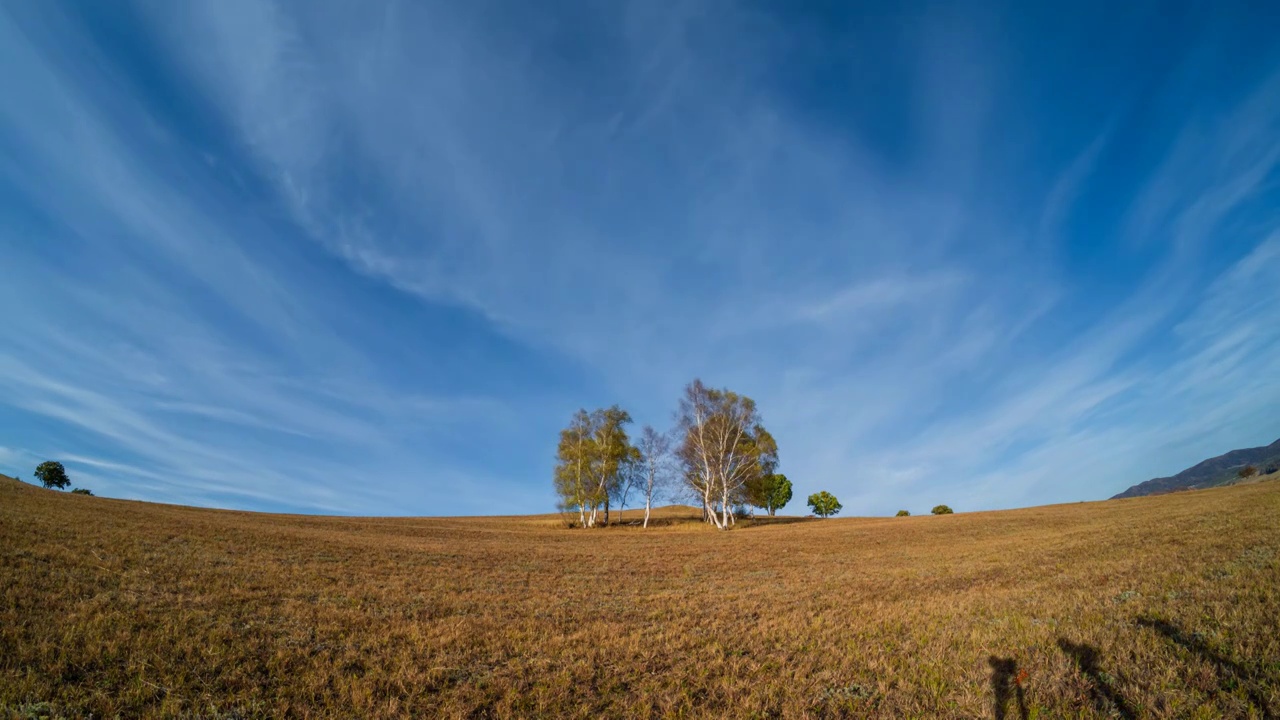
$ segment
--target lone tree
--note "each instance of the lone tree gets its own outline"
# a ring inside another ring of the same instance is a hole
[[[953,514],[953,510],[949,506],[940,504],[934,507],[930,512],[934,515],[940,515]]]
[[[1252,465],[1247,465],[1240,469],[1237,474],[1240,479],[1246,480],[1258,474],[1258,469]]]
[[[904,517],[909,516],[912,514],[907,510],[903,509],[896,512],[896,517]]]
[[[825,490],[808,497],[807,504],[812,509],[814,514],[823,518],[827,518],[832,515],[838,514],[842,507],[835,496]]]
[[[64,489],[70,485],[70,480],[63,465],[59,462],[55,461],[45,461],[37,467],[34,474],[36,478],[40,480],[44,487],[50,489],[55,488],[60,489]]]
[[[769,516],[775,516],[777,511],[786,505],[793,498],[793,491],[792,484],[785,475],[778,473],[761,474],[756,480],[747,485],[748,502],[752,505],[766,510]]]
[[[763,427],[754,400],[726,389],[707,388],[700,380],[695,380],[686,387],[677,415],[681,443],[676,452],[683,467],[685,480],[693,494],[700,500],[705,519],[725,531],[735,522],[733,508],[747,500],[746,488],[765,474],[771,474],[777,463],[777,448],[775,440]]]

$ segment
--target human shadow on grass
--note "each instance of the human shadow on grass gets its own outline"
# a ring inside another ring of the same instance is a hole
[[[1016,659],[991,656],[988,661],[992,669],[992,685],[994,697],[994,716],[996,720],[1007,720],[1010,700],[1015,698],[1019,720],[1028,720],[1029,716],[1022,684],[1025,674],[1018,671]]]
[[[1259,678],[1239,664],[1222,656],[1210,648],[1204,641],[1194,634],[1187,633],[1171,623],[1147,616],[1141,616],[1136,619],[1138,625],[1152,629],[1164,636],[1172,642],[1197,655],[1214,665],[1220,677],[1225,681],[1229,679],[1237,683],[1245,689],[1251,704],[1260,711],[1264,720],[1271,720],[1276,718],[1267,701],[1258,690]]]
[[[1109,704],[1123,719],[1130,720],[1136,718],[1135,712],[1113,686],[1111,676],[1099,668],[1098,663],[1099,653],[1097,649],[1085,644],[1074,644],[1064,638],[1058,638],[1058,646],[1074,661],[1079,671],[1091,682],[1090,690],[1098,710],[1105,710]]]

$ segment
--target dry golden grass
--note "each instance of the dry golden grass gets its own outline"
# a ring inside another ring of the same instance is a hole
[[[349,519],[224,512],[73,496],[0,480],[0,715],[70,717],[449,717],[1276,717],[1280,702],[1280,483],[1270,482],[1149,498],[937,517],[780,522],[719,533],[686,521],[652,529],[563,530],[556,518]]]

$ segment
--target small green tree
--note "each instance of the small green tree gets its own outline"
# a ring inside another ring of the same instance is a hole
[[[934,515],[940,515],[953,514],[953,510],[949,506],[940,504],[934,507],[930,512]]]
[[[814,514],[824,518],[837,514],[842,508],[836,497],[827,491],[821,491],[821,492],[810,495],[807,502],[808,506],[813,510]]]
[[[89,489],[85,488],[76,488],[70,491],[72,494],[92,496],[93,494]]]
[[[904,517],[909,516],[912,514],[907,510],[903,509],[896,512],[896,517]]]
[[[1245,480],[1257,475],[1258,471],[1256,467],[1252,465],[1247,465],[1240,469],[1237,474],[1240,479]]]
[[[55,461],[45,461],[38,466],[35,471],[35,477],[40,480],[44,487],[50,489],[54,488],[63,489],[70,485],[70,480],[63,465],[59,462]]]
[[[793,498],[792,484],[785,475],[777,473],[768,473],[748,482],[746,487],[748,502],[755,507],[765,509],[769,516],[773,516]]]

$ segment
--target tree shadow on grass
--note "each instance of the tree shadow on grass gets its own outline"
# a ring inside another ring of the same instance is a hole
[[[1142,616],[1137,618],[1137,625],[1150,628],[1163,635],[1172,642],[1197,655],[1214,665],[1220,677],[1225,680],[1229,679],[1244,687],[1252,705],[1261,712],[1263,718],[1267,720],[1275,718],[1266,700],[1258,690],[1258,678],[1239,664],[1220,655],[1207,646],[1202,639],[1193,634],[1188,634],[1176,626],[1165,621],[1150,617]]]
[[[755,518],[738,518],[738,524],[746,524],[747,527],[756,526],[786,525],[790,524],[801,523],[814,522],[815,518],[809,518],[797,516],[759,516]]]
[[[1018,672],[1016,660],[1010,658],[999,658],[995,656],[991,656],[988,661],[992,669],[992,684],[994,696],[994,716],[996,720],[1006,720],[1011,698],[1016,698],[1017,707],[1019,720],[1028,720],[1029,716],[1022,685],[1023,675]]]
[[[1128,720],[1136,719],[1136,714],[1121,695],[1115,689],[1112,684],[1113,678],[1098,667],[1098,650],[1092,646],[1072,643],[1063,638],[1059,638],[1058,645],[1075,663],[1080,673],[1090,680],[1091,690],[1096,706],[1099,710],[1106,710],[1108,704],[1122,717]]]

